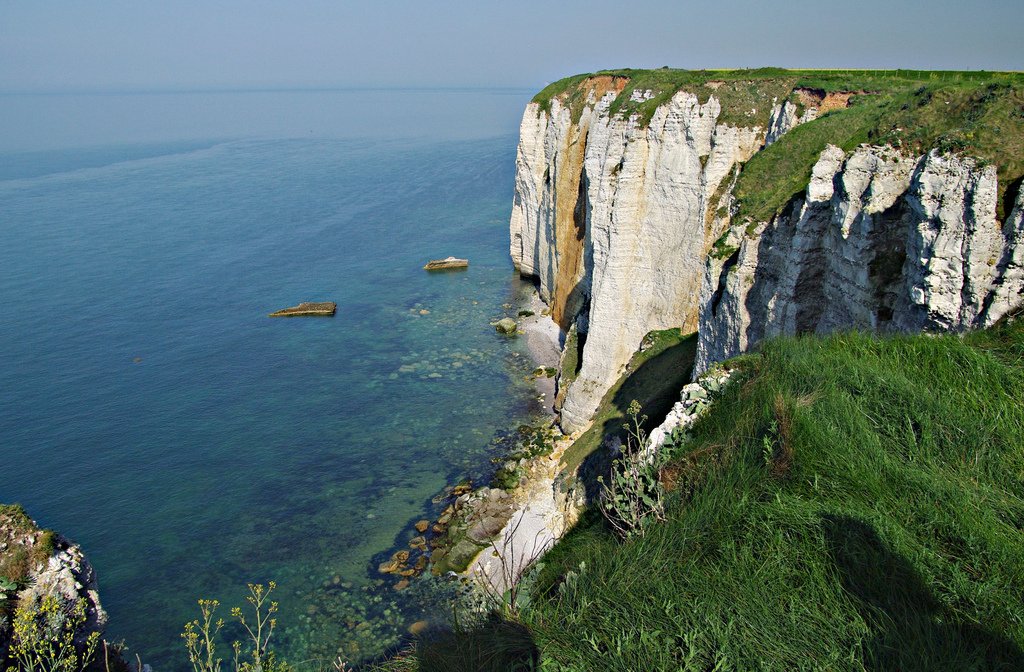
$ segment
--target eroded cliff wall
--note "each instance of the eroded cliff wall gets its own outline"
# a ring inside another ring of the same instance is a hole
[[[830,145],[818,159],[805,194],[795,199],[769,223],[741,223],[730,229],[718,246],[727,254],[709,256],[701,298],[698,355],[694,373],[700,373],[713,363],[746,351],[768,336],[855,329],[886,332],[959,331],[988,326],[1021,303],[1024,281],[1024,196],[1018,195],[1015,206],[1003,224],[997,220],[997,168],[966,157],[940,156],[936,151],[913,159],[887,147],[862,146],[848,154]]]
[[[518,270],[537,279],[542,297],[551,305],[553,318],[567,331],[575,324],[583,344],[576,378],[566,385],[573,372],[563,377],[562,427],[570,432],[584,426],[647,332],[672,327],[696,330],[700,286],[707,249],[721,233],[708,216],[709,202],[737,164],[749,159],[763,144],[766,129],[717,123],[722,107],[713,95],[701,104],[697,96],[680,90],[657,109],[647,125],[636,118],[609,114],[609,108],[622,86],[609,78],[594,85],[577,120],[556,97],[547,112],[532,102],[524,112],[517,158],[516,190],[511,221],[511,253]]]
[[[679,87],[651,92],[623,74],[570,78],[555,96],[541,96],[527,107],[522,120],[511,227],[511,255],[519,272],[535,278],[552,315],[567,335],[557,401],[564,431],[583,429],[648,332],[673,327],[700,332],[695,375],[770,336],[852,329],[888,332],[959,331],[988,325],[1021,304],[1024,285],[1024,205],[1020,193],[1020,161],[1006,132],[1019,139],[1023,93],[1016,83],[981,83],[974,89],[920,83],[913,72],[907,81],[868,77],[856,89],[836,80],[825,89],[808,88],[789,72],[723,81],[680,74]],[[885,142],[857,145],[865,138],[887,138]],[[970,159],[970,146],[988,158]],[[660,82],[659,75],[648,72],[644,81]]]

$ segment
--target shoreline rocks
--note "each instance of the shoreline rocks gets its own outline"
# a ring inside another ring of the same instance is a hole
[[[437,516],[409,522],[409,538],[404,548],[378,559],[377,572],[391,577],[392,589],[403,590],[409,585],[404,583],[429,567],[432,574],[468,573],[477,559],[500,544],[513,517],[519,515],[536,497],[531,493],[536,483],[552,484],[557,471],[558,457],[551,454],[567,446],[553,422],[555,417],[551,404],[554,396],[562,333],[535,289],[523,287],[523,294],[502,307],[520,319],[505,316],[503,326],[512,334],[524,334],[522,344],[535,368],[527,378],[539,392],[538,400],[545,401],[542,415],[531,423],[522,425],[514,436],[515,447],[497,461],[498,467],[489,486],[475,487],[467,481],[445,488],[432,502],[444,507]],[[540,534],[537,548],[549,546],[558,535]],[[538,527],[533,518],[517,526],[524,531]],[[499,321],[491,324],[500,332]]]
[[[518,324],[514,319],[506,317],[497,321],[494,325],[497,332],[507,335],[514,335],[518,330]]]

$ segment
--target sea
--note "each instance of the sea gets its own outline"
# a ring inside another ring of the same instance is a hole
[[[414,522],[437,515],[444,487],[468,478],[484,482],[511,429],[539,416],[545,407],[527,378],[533,364],[520,341],[497,334],[492,323],[514,311],[530,288],[521,281],[507,256],[518,120],[533,91],[516,89],[335,90],[3,93],[0,101],[0,502],[22,504],[33,518],[80,544],[97,572],[102,602],[110,616],[106,637],[160,672],[190,669],[180,634],[185,623],[199,616],[198,599],[216,599],[226,620],[221,653],[240,632],[228,616],[230,606],[244,604],[247,583],[274,584],[279,608],[273,642],[280,655],[306,670],[336,659],[361,662],[405,646],[410,623],[443,621],[449,607],[446,582],[421,578],[400,592],[375,567],[415,536]],[[271,319],[267,313],[305,301],[336,301],[335,317]],[[466,272],[426,273],[422,264],[449,254],[471,260]]]

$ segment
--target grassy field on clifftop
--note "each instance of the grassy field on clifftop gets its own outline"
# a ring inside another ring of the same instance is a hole
[[[623,88],[610,107],[610,114],[626,117],[634,115],[644,127],[658,108],[680,90],[692,93],[703,103],[713,95],[721,102],[720,124],[767,128],[772,106],[790,99],[802,114],[801,90],[822,94],[850,92],[849,107],[834,109],[784,135],[779,141],[754,156],[742,169],[735,191],[739,208],[736,219],[768,220],[806,188],[814,162],[828,143],[849,151],[863,143],[893,146],[910,156],[918,156],[933,149],[975,157],[997,166],[1000,193],[998,219],[1008,215],[1024,176],[1024,73],[971,71],[853,70],[788,70],[773,68],[738,70],[610,70],[565,78],[549,85],[532,99],[544,110],[549,110],[553,99],[560,97],[577,120],[589,94],[592,78],[617,79]],[[649,97],[634,98],[634,92],[649,92]]]
[[[772,341],[743,362],[743,373],[696,428],[695,438],[664,474],[674,488],[668,521],[641,539],[619,544],[598,517],[582,524],[546,557],[532,603],[521,615],[547,669],[570,670],[1024,670],[1024,375],[1024,328],[1016,324],[969,336],[875,337],[857,334]]]
[[[767,221],[806,188],[813,166],[826,145],[833,144],[848,152],[863,144],[892,146],[909,156],[920,156],[931,150],[974,157],[996,166],[999,186],[997,217],[1001,220],[1010,212],[1024,173],[1024,83],[1008,81],[982,81],[946,82],[939,81],[889,93],[853,96],[848,108],[834,110],[813,121],[796,127],[775,143],[757,154],[743,167],[734,192],[739,205],[736,220],[747,218],[757,221]]]

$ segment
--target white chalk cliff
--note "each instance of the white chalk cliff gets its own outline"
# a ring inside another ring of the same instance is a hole
[[[998,222],[996,169],[968,158],[932,154],[909,158],[890,148],[863,146],[848,154],[832,145],[822,152],[804,195],[794,199],[770,222],[732,222],[731,189],[745,161],[799,124],[810,122],[826,110],[845,106],[851,94],[814,95],[797,89],[803,111],[790,101],[765,100],[763,109],[772,111],[765,127],[721,124],[722,107],[713,92],[703,104],[695,94],[681,90],[656,109],[649,122],[610,113],[610,106],[627,84],[625,77],[590,77],[581,108],[553,97],[548,108],[529,103],[522,119],[510,230],[512,260],[523,275],[534,277],[560,328],[579,337],[566,339],[566,348],[579,348],[576,371],[561,371],[559,397],[562,428],[570,432],[583,429],[648,332],[673,327],[700,334],[695,375],[773,335],[856,328],[886,331],[961,330],[988,325],[1021,303],[1024,280],[1024,205],[1020,196],[1003,223]]]
[[[511,224],[511,253],[515,264],[522,274],[536,277],[542,298],[551,305],[553,318],[567,331],[573,324],[585,339],[575,380],[563,389],[561,426],[569,432],[586,426],[599,402],[649,331],[674,327],[696,328],[697,304],[707,251],[719,234],[707,219],[709,200],[738,163],[746,161],[762,146],[766,130],[716,124],[721,108],[714,95],[702,104],[694,94],[679,92],[657,110],[646,127],[636,119],[610,115],[608,109],[621,88],[611,77],[594,83],[591,95],[577,122],[556,97],[548,113],[532,102],[523,116],[517,159],[516,187]]]
[[[848,154],[831,145],[820,155],[805,193],[770,222],[755,225],[739,224],[729,231],[721,247],[734,251],[727,259],[709,257],[702,292],[696,372],[746,350],[767,336],[803,333],[821,333],[854,329],[887,332],[960,331],[988,326],[1020,304],[1024,290],[1024,198],[1021,194],[1004,224],[997,220],[997,183],[995,166],[983,166],[973,159],[931,153],[917,158],[904,157],[890,148],[863,146]]]

